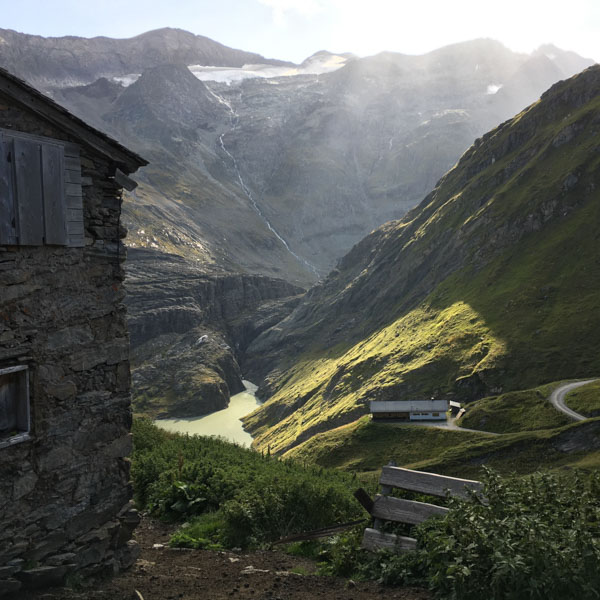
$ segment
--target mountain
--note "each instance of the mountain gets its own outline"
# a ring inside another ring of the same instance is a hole
[[[552,47],[545,47],[530,56],[514,53],[495,41],[485,39],[451,45],[418,57],[386,52],[366,59],[319,51],[298,66],[243,53],[181,30],[161,29],[127,40],[68,38],[47,39],[1,30],[0,58],[7,67],[42,88],[67,107],[147,157],[152,163],[141,175],[137,197],[126,203],[124,221],[130,229],[130,244],[179,255],[212,269],[258,273],[306,286],[327,273],[353,244],[384,222],[400,217],[423,197],[477,137],[532,102],[553,83],[590,65],[591,61]],[[71,58],[58,61],[61,51]]]
[[[323,282],[313,287],[288,317],[256,339],[248,350],[243,368],[257,378],[267,376],[263,392],[270,399],[245,420],[257,447],[282,452],[321,432],[351,421],[368,412],[368,400],[441,397],[467,402],[488,395],[568,378],[589,376],[600,371],[600,316],[596,308],[600,300],[600,235],[597,228],[600,212],[600,65],[555,85],[528,108],[475,141],[452,170],[442,177],[431,193],[401,220],[388,223],[355,245]]]
[[[166,372],[175,373],[180,388],[203,390],[185,397],[185,412],[223,405],[240,383],[239,363],[250,338],[290,309],[298,292],[325,275],[354,243],[387,220],[400,218],[425,195],[477,137],[538,97],[553,82],[587,66],[591,61],[552,47],[531,56],[514,53],[493,40],[478,40],[449,46],[419,57],[388,53],[362,59],[320,51],[298,66],[230,48],[181,30],[160,29],[127,40],[38,37],[0,29],[0,63],[37,86],[73,112],[143,155],[151,164],[139,173],[137,191],[125,196],[123,217],[130,253],[127,284],[132,328],[145,331],[146,337],[133,336],[134,380],[146,413],[165,411]],[[222,305],[225,292],[246,300],[260,326],[234,324],[197,309],[202,301]],[[217,341],[212,353],[194,343],[205,334]],[[184,294],[185,281],[208,277],[211,281]],[[205,296],[205,289],[218,290],[215,296]],[[183,322],[191,333],[180,330]]]
[[[128,39],[115,39],[106,37],[84,38],[73,36],[49,38],[21,33],[6,29],[0,29],[0,54],[4,68],[22,77],[37,87],[43,89],[53,86],[61,87],[88,84],[102,77],[129,78],[133,75],[138,75],[147,69],[169,63],[191,65],[212,65],[241,66],[245,64],[260,63],[282,66],[293,64],[283,61],[267,59],[257,54],[233,49],[207,38],[180,29],[164,28],[145,33]]]

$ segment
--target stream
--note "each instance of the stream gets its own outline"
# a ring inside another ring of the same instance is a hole
[[[251,435],[243,429],[241,419],[262,404],[254,395],[258,387],[249,381],[243,380],[246,390],[230,397],[229,407],[197,418],[160,419],[154,423],[163,429],[173,432],[209,436],[219,436],[245,447],[249,447],[253,439]]]
[[[319,278],[319,274],[315,266],[297,254],[292,250],[287,242],[274,227],[259,206],[250,190],[242,177],[237,161],[225,145],[224,140],[225,133],[221,133],[218,138],[220,146],[222,150],[230,160],[242,190],[249,200],[254,211],[265,224],[269,230],[281,243],[284,247],[295,259],[306,267]],[[208,92],[221,104],[226,107],[230,114],[231,132],[236,128],[239,121],[239,115],[230,103],[219,94],[212,90],[209,85],[205,84]]]

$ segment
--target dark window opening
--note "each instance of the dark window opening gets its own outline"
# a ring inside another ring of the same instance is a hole
[[[27,366],[14,366],[0,369],[0,447],[14,443],[28,438],[30,429],[30,410],[29,391],[28,370]]]

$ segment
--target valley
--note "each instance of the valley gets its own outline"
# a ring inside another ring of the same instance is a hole
[[[554,85],[538,102],[475,142],[423,202],[400,221],[388,223],[355,246],[323,282],[314,288],[282,323],[258,337],[247,350],[246,366],[256,379],[265,376],[268,401],[244,421],[256,436],[255,446],[284,452],[320,432],[350,422],[367,412],[368,400],[401,397],[446,397],[468,403],[488,395],[532,387],[559,378],[583,378],[598,371],[596,310],[599,259],[595,223],[598,218],[597,185],[598,67],[592,67],[569,81]]]
[[[40,368],[23,350],[3,372],[0,409],[5,409],[13,374],[20,372],[18,418],[27,423],[20,437],[8,431],[7,457],[15,437],[22,443],[7,471],[10,501],[24,507],[33,489],[53,502],[36,513],[34,530],[52,531],[54,512],[62,510],[62,479],[37,481],[44,464],[72,474],[71,504],[63,522],[87,528],[85,507],[108,504],[109,510],[80,535],[77,548],[59,531],[32,550],[31,540],[12,546],[0,564],[0,595],[50,573],[67,589],[30,598],[174,597],[217,598],[383,597],[479,599],[484,588],[491,598],[582,599],[597,596],[600,528],[600,232],[600,64],[549,44],[523,54],[487,38],[452,44],[424,54],[381,53],[366,57],[320,50],[298,65],[235,49],[180,29],[164,28],[126,39],[32,36],[0,28],[1,63],[92,126],[135,151],[137,188],[111,161],[97,189],[88,190],[96,163],[83,153],[80,172],[66,172],[86,199],[81,210],[82,247],[64,249],[66,267],[59,286],[68,286],[70,261],[76,256],[97,275],[87,294],[92,304],[114,299],[99,317],[43,335],[39,352],[51,355]],[[404,468],[482,481],[483,489],[466,503],[442,497],[444,517],[384,525],[366,498],[380,493],[419,512],[428,494],[391,490],[378,474],[391,461]],[[374,555],[361,548],[362,534],[375,516],[383,532],[415,536],[415,553]],[[0,246],[0,268],[15,295],[41,290],[34,276],[12,268],[10,253],[31,251]],[[23,183],[11,180],[16,140],[4,148],[4,189],[17,193],[12,209],[21,206]],[[11,303],[9,312],[19,336],[40,337],[29,320],[30,305]],[[104,558],[102,577],[120,569],[113,551],[122,541],[131,571],[111,580],[86,579]],[[35,454],[43,426],[60,442],[47,457]],[[102,451],[103,470],[72,475],[81,452],[92,465]],[[426,401],[430,408],[409,407],[372,408],[371,401]],[[118,389],[119,427],[111,422],[113,407],[102,387]],[[116,333],[125,350],[112,356],[113,316],[124,321]],[[137,539],[144,545],[141,561],[129,536],[140,521],[137,510],[144,511]],[[49,247],[41,263],[52,274],[59,249]],[[97,429],[88,413],[75,423],[73,406],[102,415]],[[96,335],[101,345],[77,361],[77,352]],[[48,99],[21,85],[34,100],[58,110]],[[42,197],[46,198],[44,152],[40,145]],[[15,108],[0,104],[10,131]],[[47,388],[54,404],[52,415],[39,394]],[[69,368],[51,362],[59,345]],[[94,247],[99,237],[103,247],[115,244],[116,257]],[[11,352],[16,333],[7,330],[2,337]],[[443,421],[446,400],[459,415]],[[103,484],[118,466],[119,485]],[[24,210],[9,225],[17,232]],[[64,433],[67,421],[75,432],[73,440]],[[99,275],[112,272],[111,286]]]
[[[109,39],[52,41],[53,51],[72,52],[73,62],[56,65],[45,51],[51,42],[2,30],[4,62],[80,116],[143,154],[151,163],[139,176],[139,187],[124,199],[123,223],[129,229],[127,281],[135,412],[150,417],[196,417],[226,408],[231,396],[243,390],[242,375],[260,384],[258,395],[267,402],[244,421],[258,448],[284,453],[315,435],[362,417],[368,400],[403,396],[445,396],[467,402],[497,393],[545,383],[551,375],[568,378],[594,372],[594,337],[579,335],[577,347],[569,343],[582,328],[593,331],[595,237],[589,226],[595,219],[594,147],[596,98],[590,96],[596,71],[574,81],[574,101],[537,97],[559,77],[568,77],[591,62],[548,45],[529,55],[514,53],[493,40],[467,41],[420,56],[385,53],[365,58],[320,52],[298,66],[237,51],[180,30],[162,29],[113,45]],[[580,241],[574,270],[570,240],[576,229]],[[569,329],[563,352],[555,340]],[[530,109],[491,129],[532,102]],[[519,328],[506,327],[507,320],[519,322]],[[113,52],[115,60],[98,59]]]

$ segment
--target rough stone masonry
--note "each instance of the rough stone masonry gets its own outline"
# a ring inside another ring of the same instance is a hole
[[[39,109],[31,110],[0,87],[0,128],[76,143],[80,147],[84,229],[84,247],[0,245],[0,368],[18,364],[28,366],[31,425],[29,435],[19,443],[0,443],[0,596],[28,587],[42,587],[63,582],[67,574],[111,573],[129,565],[136,559],[136,544],[129,538],[139,519],[132,507],[128,456],[131,451],[129,344],[123,300],[124,229],[120,227],[121,187],[114,179],[115,163],[106,152],[98,152],[60,124],[60,120],[44,119],[45,100],[31,96]],[[61,110],[63,120],[70,115],[49,100],[49,115]],[[90,128],[90,136],[103,136]],[[23,84],[26,93],[36,91]]]

